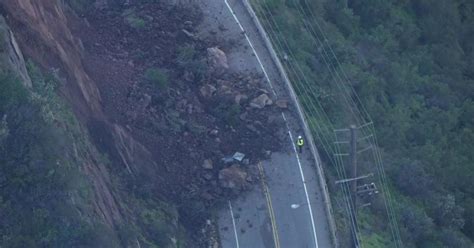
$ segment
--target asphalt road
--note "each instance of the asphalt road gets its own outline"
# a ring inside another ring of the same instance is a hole
[[[332,246],[325,209],[322,197],[322,193],[314,167],[314,161],[308,148],[301,155],[295,151],[294,143],[297,136],[302,134],[301,125],[295,111],[285,111],[284,118],[287,125],[280,130],[285,139],[285,146],[282,151],[273,153],[270,159],[263,161],[259,165],[263,179],[259,186],[237,199],[229,202],[219,213],[219,229],[222,247],[226,248],[241,247],[250,248],[289,247],[293,248],[318,247],[324,248]],[[201,0],[199,4],[204,14],[204,21],[201,28],[203,36],[209,31],[217,31],[218,38],[238,44],[225,50],[232,70],[241,71],[256,71],[264,74],[268,80],[268,90],[278,97],[288,97],[287,92],[267,49],[264,44],[240,0]]]

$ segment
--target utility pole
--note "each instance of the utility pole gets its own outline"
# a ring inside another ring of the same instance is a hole
[[[352,227],[353,247],[356,248],[360,248],[360,242],[358,238],[357,210],[358,206],[357,199],[358,196],[373,196],[378,193],[377,188],[374,183],[369,184],[365,184],[359,187],[358,185],[358,181],[365,179],[374,175],[372,172],[365,175],[358,175],[357,158],[357,154],[370,150],[373,147],[370,145],[360,150],[357,151],[358,143],[366,140],[373,136],[371,134],[359,139],[357,137],[357,133],[359,129],[370,124],[370,123],[358,127],[351,124],[349,128],[341,129],[336,129],[334,130],[336,138],[335,144],[337,149],[338,146],[347,145],[343,151],[336,150],[338,151],[334,155],[339,158],[345,156],[349,157],[349,159],[346,163],[342,162],[344,170],[346,171],[349,178],[342,178],[334,183],[341,184],[349,190],[349,195],[348,199],[351,211],[350,212],[350,219]],[[344,137],[351,140],[338,140],[338,133],[350,134],[350,138],[345,135]],[[369,206],[371,203],[364,203],[361,207]]]
[[[357,129],[355,125],[350,125],[350,134],[351,138],[350,143],[350,172],[351,178],[357,178]],[[348,183],[350,183],[351,197],[353,209],[352,220],[356,228],[358,226],[357,223],[357,180],[353,180]],[[357,237],[358,230],[354,230],[353,239],[354,237],[354,247],[357,248],[359,247],[359,241]]]
[[[351,139],[350,144],[351,144],[350,153],[350,172],[351,178],[357,178],[357,129],[355,125],[351,125],[350,128]],[[350,185],[352,200],[354,211],[354,215],[358,214],[357,213],[357,180],[353,180]]]

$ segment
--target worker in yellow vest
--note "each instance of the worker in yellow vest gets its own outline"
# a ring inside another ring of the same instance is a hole
[[[302,153],[302,149],[304,144],[304,140],[303,140],[302,136],[298,136],[297,142],[296,142],[298,147],[299,153]]]

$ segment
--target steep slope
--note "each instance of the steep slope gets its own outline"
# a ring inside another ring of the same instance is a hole
[[[84,131],[71,113],[54,91],[59,83],[53,74],[43,75],[33,63],[25,63],[22,53],[11,31],[1,17],[0,19],[1,48],[0,57],[1,64],[0,81],[0,114],[1,118],[0,131],[0,183],[2,190],[0,201],[2,223],[0,229],[2,234],[1,245],[5,247],[64,246],[114,246],[118,244],[118,238],[108,226],[120,219],[115,200],[107,186],[110,182],[110,178],[96,171],[104,170],[104,164],[99,161],[101,156],[89,142]],[[85,177],[84,172],[91,174],[90,178]],[[94,194],[89,194],[94,187]]]

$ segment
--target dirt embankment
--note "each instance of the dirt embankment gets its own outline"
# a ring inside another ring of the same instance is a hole
[[[125,178],[123,187],[136,189],[144,197],[164,199],[178,206],[182,221],[186,226],[198,229],[205,223],[209,207],[213,206],[226,196],[234,195],[251,186],[256,181],[255,164],[269,152],[279,149],[279,141],[275,133],[281,125],[274,101],[262,87],[262,77],[255,75],[240,75],[228,70],[225,53],[219,47],[219,41],[206,40],[195,35],[195,28],[200,20],[200,14],[194,7],[184,8],[158,3],[137,3],[131,1],[111,7],[100,1],[81,15],[75,15],[59,1],[7,0],[1,2],[5,16],[16,36],[24,54],[47,69],[58,69],[65,82],[62,92],[90,133],[95,144],[102,153],[106,153],[112,162],[111,166],[105,168],[97,164],[84,167],[94,181],[98,203],[97,208],[111,226],[128,214],[120,201],[120,194],[126,194],[127,190],[110,189],[109,173]],[[240,162],[228,158],[238,151],[247,156]],[[285,102],[279,102],[280,107],[285,107]]]

